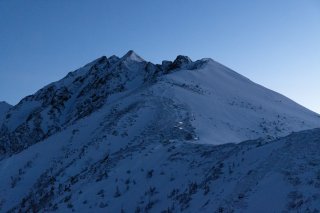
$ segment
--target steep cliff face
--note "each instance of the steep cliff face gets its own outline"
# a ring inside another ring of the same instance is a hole
[[[78,120],[89,115],[100,108],[108,102],[109,97],[135,89],[141,86],[146,82],[145,79],[151,76],[148,72],[153,72],[157,70],[155,66],[142,60],[132,52],[130,52],[121,58],[113,57],[109,59],[102,57],[73,72],[68,74],[64,79],[53,83],[43,88],[33,95],[27,97],[22,100],[8,112],[1,128],[0,147],[2,153],[18,152],[31,145],[57,132]]]

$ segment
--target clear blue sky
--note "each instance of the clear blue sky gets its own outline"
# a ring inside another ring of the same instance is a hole
[[[144,58],[157,63],[164,59],[173,60],[177,54],[189,55],[193,60],[205,57],[211,57],[256,82],[281,93],[309,108],[320,113],[320,0],[314,0],[207,0],[133,0],[56,0],[52,1],[34,0],[0,0],[0,99],[15,104],[23,97],[34,92],[50,82],[58,80],[71,71],[102,55],[122,55],[130,49],[134,50]]]

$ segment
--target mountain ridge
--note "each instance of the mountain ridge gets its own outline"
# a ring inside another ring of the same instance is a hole
[[[238,113],[243,113],[239,108],[246,108],[262,112],[250,112],[253,117],[262,116],[263,105],[269,104],[265,101],[273,102],[268,108],[275,108],[273,113],[277,111],[282,101],[286,103],[285,110],[281,108],[283,114],[289,110],[291,118],[290,123],[296,123],[295,127],[286,125],[286,121],[276,124],[271,124],[282,116],[282,120],[288,118],[281,114],[267,122],[263,119],[256,124],[266,131],[273,131],[267,136],[272,138],[278,135],[277,131],[284,131],[281,136],[294,131],[316,127],[317,122],[316,114],[298,105],[287,98],[264,88],[245,77],[210,59],[203,59],[193,62],[189,57],[180,55],[173,61],[165,61],[160,65],[145,61],[132,50],[120,58],[113,55],[110,60],[105,56],[100,57],[68,75],[62,79],[45,86],[34,94],[22,99],[17,105],[10,108],[0,129],[0,152],[4,154],[18,152],[52,135],[76,121],[85,117],[98,110],[104,105],[129,91],[134,91],[139,88],[162,90],[170,90],[168,94],[185,106],[194,105],[193,101],[184,101],[193,99],[205,105],[204,111],[208,111],[205,116],[222,114],[217,120],[203,119],[203,115],[198,115],[199,125],[204,129],[206,124],[220,133],[211,134],[209,129],[210,140],[215,139],[217,144],[228,142],[241,142],[242,140],[263,137],[267,135],[253,126],[251,121],[245,125],[249,130],[244,130],[241,123],[234,126],[235,121],[230,115],[239,117]],[[237,128],[241,137],[230,130],[223,133],[228,128]],[[308,116],[307,121],[299,115],[298,110]],[[180,97],[174,97],[176,92],[180,94],[177,96],[186,95],[184,100],[178,100]],[[275,129],[270,130],[264,125],[273,125]],[[309,117],[314,117],[313,125],[308,125],[311,121]],[[253,118],[247,118],[248,112],[241,115],[247,119]],[[231,109],[230,105],[236,105],[239,107]],[[228,107],[231,113],[222,109]],[[243,97],[250,98],[243,101]],[[213,106],[217,109],[209,110]],[[230,135],[224,140],[225,135]],[[302,123],[298,124],[300,119]],[[248,94],[244,93],[245,89]],[[249,131],[253,131],[252,135]],[[250,134],[253,136],[245,136]]]

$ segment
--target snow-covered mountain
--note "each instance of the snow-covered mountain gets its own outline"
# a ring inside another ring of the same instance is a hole
[[[285,97],[258,85],[229,69],[210,59],[204,59],[194,62],[184,56],[178,56],[174,62],[164,61],[160,66],[145,61],[132,51],[130,51],[121,58],[114,56],[108,57],[102,57],[69,74],[63,79],[46,86],[33,95],[26,97],[17,105],[11,108],[1,128],[0,149],[3,154],[18,152],[37,142],[49,137],[62,129],[104,107],[110,108],[118,106],[127,107],[131,105],[136,105],[151,118],[158,115],[164,108],[166,117],[158,121],[171,126],[191,140],[195,140],[199,143],[220,144],[264,137],[272,138],[286,135],[292,132],[312,128],[319,126],[319,116],[312,112],[302,107]]]
[[[102,57],[69,74],[64,78],[45,87],[11,107],[4,117],[0,132],[0,212],[46,212],[50,211],[67,212],[193,212],[202,211],[232,212],[273,212],[279,209],[288,211],[320,208],[317,195],[319,163],[319,129],[290,134],[296,132],[320,127],[320,116],[283,96],[254,83],[246,78],[211,59],[202,59],[194,62],[186,56],[178,56],[173,62],[163,61],[161,65],[153,64],[144,60],[133,51],[120,58],[116,56]],[[272,209],[265,208],[272,204]]]

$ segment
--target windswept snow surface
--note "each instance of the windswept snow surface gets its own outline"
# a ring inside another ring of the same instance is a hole
[[[163,83],[170,86],[164,86],[168,90],[167,94],[171,94],[172,100],[185,106],[191,114],[192,124],[195,128],[195,132],[200,137],[198,143],[215,144],[223,144],[229,142],[239,142],[250,139],[262,138],[268,137],[272,138],[286,135],[294,131],[319,127],[320,125],[319,115],[310,111],[287,98],[252,82],[248,79],[210,59],[204,61],[204,65],[196,70],[175,72],[165,76]]]
[[[67,75],[64,79],[53,83],[25,98],[7,112],[0,131],[0,212],[200,212],[288,212],[320,210],[319,180],[320,170],[320,129],[306,130],[320,127],[320,116],[287,98],[252,82],[246,78],[210,59],[204,59],[193,62],[187,56],[178,56],[174,62],[164,61],[160,66],[145,61],[131,50],[124,57],[102,57]]]

